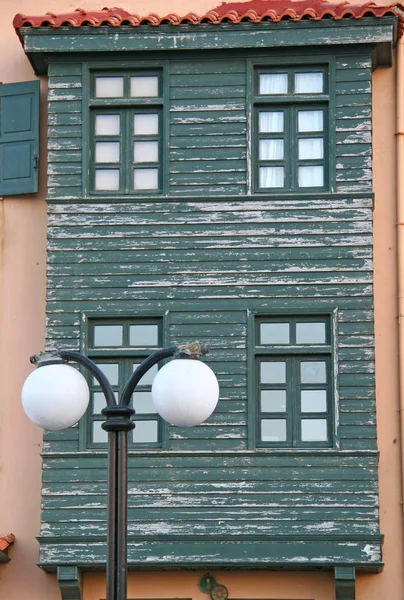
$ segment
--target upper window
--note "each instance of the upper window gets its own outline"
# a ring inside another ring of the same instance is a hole
[[[142,71],[137,72],[109,73],[95,72],[91,78],[91,168],[90,185],[92,193],[107,194],[137,194],[158,193],[162,191],[162,81],[162,73],[158,71]]]
[[[332,386],[330,324],[329,316],[297,317],[257,318],[255,333],[255,362],[257,421],[257,446],[302,447],[328,447],[332,445]]]
[[[93,320],[89,322],[88,341],[88,355],[106,375],[111,384],[115,394],[118,399],[132,373],[143,360],[155,350],[162,346],[162,319],[144,318],[145,319],[105,320]],[[158,368],[156,364],[141,379],[134,392],[132,400],[132,404],[136,411],[134,418],[136,426],[131,435],[130,443],[136,447],[160,447],[162,440],[162,422],[155,409],[151,399],[151,385]],[[96,379],[92,376],[89,380],[90,388],[90,416],[88,424],[88,438],[91,445],[96,446],[107,443],[107,432],[103,430],[101,426],[104,420],[101,411],[106,405],[104,395]]]
[[[261,67],[255,72],[255,115],[254,120],[255,142],[255,191],[273,190],[288,191],[322,189],[327,188],[327,164],[326,159],[327,129],[327,71],[323,68],[289,68],[269,69]]]

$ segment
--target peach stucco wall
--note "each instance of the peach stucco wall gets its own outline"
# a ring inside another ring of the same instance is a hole
[[[0,597],[9,600],[55,600],[60,598],[55,576],[43,573],[35,564],[38,558],[38,545],[35,538],[39,531],[40,506],[41,432],[27,420],[21,409],[19,396],[22,383],[30,370],[28,357],[43,348],[45,327],[46,169],[45,160],[46,128],[42,127],[40,191],[37,195],[0,199],[0,534],[14,533],[17,541],[9,548],[10,563],[0,565]],[[395,166],[395,69],[379,69],[374,76],[374,95],[375,262],[376,359],[378,430],[380,465],[381,530],[385,535],[384,551],[385,569],[380,575],[357,575],[357,600],[402,600],[404,596],[403,540],[398,387],[397,326]],[[213,572],[218,582],[227,585],[231,599],[332,600],[335,596],[332,573],[273,573]],[[67,12],[76,9],[77,2],[50,0],[0,0],[1,15],[0,34],[0,81],[6,83],[34,79],[34,74],[11,25],[15,13]],[[208,599],[197,587],[202,571],[179,573],[132,573],[129,578],[129,597],[147,599],[180,598],[198,600]],[[216,4],[210,0],[139,0],[116,2],[123,8],[139,14],[205,12]],[[98,600],[105,597],[104,578],[98,574],[88,574],[84,580],[84,600]],[[42,77],[42,125],[46,119],[46,79]],[[102,8],[102,3],[84,2],[86,10]]]

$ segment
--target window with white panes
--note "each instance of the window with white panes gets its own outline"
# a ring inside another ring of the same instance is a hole
[[[162,346],[162,319],[150,319],[100,320],[93,320],[89,322],[88,337],[88,355],[106,375],[112,386],[118,401],[126,383],[137,366],[151,353]],[[134,392],[132,399],[132,404],[136,411],[134,418],[136,426],[134,430],[129,433],[130,444],[135,447],[161,447],[162,423],[160,418],[157,414],[151,399],[151,385],[158,368],[156,364],[141,379]],[[96,379],[92,377],[89,379],[90,395],[90,415],[87,436],[90,446],[106,445],[107,441],[107,433],[101,428],[104,418],[101,413],[106,404],[104,396]]]
[[[323,68],[290,68],[268,69],[261,67],[255,71],[254,106],[255,168],[255,191],[274,190],[278,191],[319,190],[327,188],[327,169],[326,152],[328,115],[327,117],[328,95],[327,70]]]
[[[162,192],[162,111],[163,107],[162,90],[162,71],[143,71],[108,74],[95,72],[91,77],[91,142],[90,181],[91,192],[99,194],[147,194]]]
[[[292,447],[330,447],[333,442],[333,404],[331,359],[332,361],[330,320],[328,316],[309,317],[260,317],[255,320],[255,380],[256,436],[257,446]]]

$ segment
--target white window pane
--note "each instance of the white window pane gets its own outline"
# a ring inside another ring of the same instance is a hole
[[[261,412],[286,412],[286,390],[261,390]]]
[[[284,143],[283,139],[261,139],[259,142],[259,160],[282,160],[284,157]]]
[[[95,120],[95,135],[99,136],[102,135],[108,136],[109,135],[120,135],[120,115],[109,115],[96,115]]]
[[[281,166],[277,167],[259,167],[259,188],[279,188],[284,186],[284,168]]]
[[[322,187],[324,184],[324,167],[320,165],[318,166],[304,166],[298,168],[298,177],[299,187]]]
[[[124,81],[123,77],[96,77],[95,84],[96,82],[96,98],[114,98],[123,97],[124,89]]]
[[[141,347],[149,346],[153,347],[158,345],[158,325],[154,324],[141,324],[137,325],[131,325],[129,329],[129,342],[130,346],[134,346]]]
[[[260,344],[290,344],[290,338],[289,323],[260,323]]]
[[[302,419],[301,424],[301,441],[308,442],[324,442],[328,441],[327,424],[327,419]]]
[[[146,142],[140,141],[134,143],[134,163],[143,162],[158,162],[158,142],[154,141]]]
[[[151,190],[158,189],[158,169],[134,169],[134,190]]]
[[[300,323],[296,323],[296,344],[324,344],[326,341],[326,328],[324,322],[304,322]]]
[[[327,394],[326,390],[301,390],[301,412],[327,412]]]
[[[159,131],[159,123],[158,114],[134,114],[134,135],[157,135]]]
[[[117,347],[122,345],[123,341],[123,329],[122,325],[94,325],[94,347]]]
[[[259,133],[280,133],[284,131],[284,115],[283,111],[273,111],[269,112],[259,112]]]
[[[95,363],[98,367],[105,375],[111,384],[112,385],[118,385],[119,379],[119,365],[115,363]],[[99,385],[96,379],[93,377],[93,385]]]
[[[295,93],[323,93],[323,72],[313,72],[311,73],[295,73]]]
[[[152,400],[151,392],[135,392],[133,395],[133,406],[136,411],[136,413],[141,414],[150,414],[157,413]]]
[[[130,93],[131,97],[158,97],[159,93],[158,86],[158,76],[136,76],[130,78]]]
[[[94,392],[93,395],[93,414],[100,414],[103,408],[104,409],[107,405],[107,403],[104,394],[101,392]],[[114,392],[114,396],[118,401],[118,396],[117,392]]]
[[[115,163],[120,162],[120,142],[96,142],[95,147],[95,163]]]
[[[95,190],[114,191],[119,189],[120,179],[120,175],[119,170],[115,169],[108,169],[110,170],[102,169],[97,169],[95,173]]]
[[[104,430],[103,430],[101,426],[104,421],[95,421],[92,425],[92,441],[95,443],[107,443],[108,439],[108,433]]]
[[[312,132],[323,131],[323,110],[303,110],[298,112],[298,132]]]
[[[260,362],[260,382],[264,384],[271,384],[286,383],[286,363],[282,361],[273,361],[269,362]]]
[[[158,441],[158,422],[153,420],[154,421],[136,421],[136,426],[133,432],[133,441],[136,443],[150,443]]]
[[[259,93],[267,95],[282,94],[287,94],[288,90],[288,77],[287,73],[274,73],[270,74],[260,74],[259,79]]]
[[[305,384],[306,383],[310,384],[311,383],[326,383],[326,365],[325,361],[302,361],[300,367],[300,373],[301,383]]]
[[[262,419],[261,422],[261,440],[269,442],[281,442],[286,441],[286,420],[282,419]]]
[[[154,378],[157,373],[158,369],[158,365],[154,365],[154,366],[150,368],[140,380],[138,384],[138,385],[142,385],[147,386],[152,384]],[[140,363],[133,363],[133,371],[135,371],[137,367],[138,367]]]
[[[315,159],[323,159],[324,155],[324,143],[323,138],[308,138],[304,139],[299,139],[298,144],[298,157],[300,160]]]

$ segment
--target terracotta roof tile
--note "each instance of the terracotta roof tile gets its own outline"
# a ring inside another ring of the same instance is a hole
[[[9,535],[0,536],[0,551],[3,551],[7,549],[9,545],[13,543],[15,540],[15,536],[12,534],[7,534]]]
[[[144,24],[154,26],[165,24],[177,25],[186,24],[197,25],[202,23],[219,24],[223,22],[239,23],[243,21],[257,23],[265,20],[275,22],[285,19],[296,21],[307,19],[318,21],[324,18],[339,20],[349,17],[359,19],[365,16],[381,17],[387,14],[395,14],[402,20],[404,16],[404,6],[400,3],[383,6],[370,2],[354,4],[346,0],[338,3],[330,2],[326,0],[252,0],[248,2],[235,2],[223,3],[201,16],[192,12],[182,16],[172,13],[162,17],[154,13],[142,17],[136,14],[132,14],[120,8],[105,8],[99,11],[88,11],[78,8],[74,12],[59,14],[50,13],[40,16],[28,16],[21,14],[17,14],[14,19],[13,24],[16,29],[26,26],[31,26],[35,28],[46,27],[59,28],[63,26],[80,27],[84,26],[97,27],[105,25],[113,27],[119,27],[123,25],[130,25],[134,27]]]

